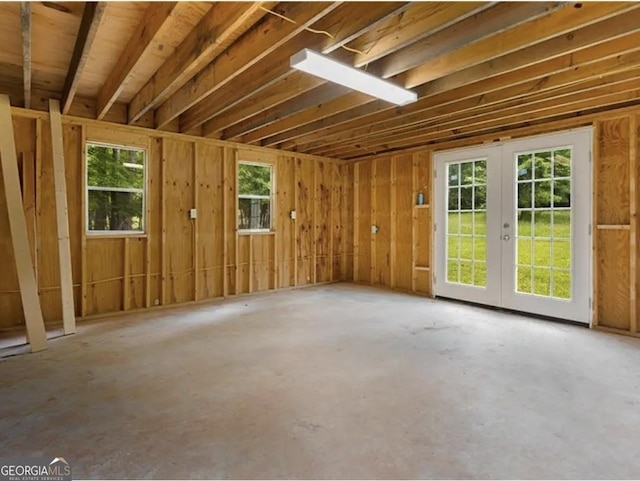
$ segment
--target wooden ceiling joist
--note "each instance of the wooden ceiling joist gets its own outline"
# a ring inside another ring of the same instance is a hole
[[[603,57],[594,52],[594,57],[587,58],[589,53],[577,53],[584,49],[606,41],[607,46],[605,50],[614,54],[624,50],[625,41],[616,39],[634,32],[640,31],[640,13],[637,4],[626,4],[624,14],[575,30],[486,62],[481,63],[427,83],[417,88],[419,98],[418,102],[398,109],[390,108],[383,111],[361,115],[366,110],[365,105],[354,108],[340,119],[328,117],[301,128],[268,139],[262,144],[269,145],[296,140],[290,144],[284,144],[285,148],[316,141],[334,134],[344,133],[345,129],[371,125],[371,119],[365,115],[375,115],[378,121],[388,119],[398,114],[416,113],[426,104],[431,107],[431,102],[428,97],[504,74],[576,51],[577,57],[567,57],[568,67],[576,64],[575,58],[581,59],[585,62]],[[348,113],[352,114],[352,119],[348,119]],[[556,70],[560,70],[564,67],[560,65]],[[354,123],[345,126],[350,120]]]
[[[87,60],[106,6],[106,2],[86,2],[83,13],[68,71],[66,76],[61,98],[62,98],[62,113],[67,114],[75,97],[79,81]]]
[[[148,111],[155,108],[175,92],[213,60],[266,14],[263,9],[272,9],[278,2],[249,2],[245,3],[225,2],[219,2],[214,5],[178,47],[174,53],[158,70],[139,92],[134,96],[129,105],[129,123],[135,123]]]
[[[20,7],[20,14],[22,37],[23,80],[24,100],[24,107],[29,109],[31,105],[31,50],[31,4],[28,2],[21,2]]]
[[[126,47],[97,96],[97,119],[102,119],[117,99],[125,85],[125,83],[134,70],[136,66],[152,48],[154,39],[175,13],[178,2],[163,2],[159,3],[152,3],[145,14],[142,22],[135,30]]]
[[[336,8],[339,4],[327,2],[292,2],[286,4],[277,12],[294,21],[292,23],[272,14],[266,17],[263,22],[248,32],[229,47],[224,55],[217,58],[183,86],[156,110],[156,127],[162,127],[211,94],[231,82],[244,72],[321,18]]]
[[[290,76],[301,77],[300,83],[306,86],[295,90],[289,90],[289,98],[306,92],[324,83],[324,80],[294,71],[289,66],[289,57],[304,47],[314,49],[327,54],[335,51],[352,39],[361,35],[378,24],[387,20],[389,16],[400,14],[408,7],[406,3],[376,2],[364,2],[360,3],[345,3],[313,25],[314,30],[328,32],[333,37],[311,32],[305,32],[291,42],[278,52],[277,59],[265,58],[266,72],[260,76],[264,79],[262,87],[248,88],[251,83],[245,82],[244,88],[234,91],[233,98],[227,98],[223,101],[215,97],[209,98],[183,116],[181,124],[185,130],[204,122],[203,133],[206,137],[260,112],[258,109],[241,112],[236,108],[234,113],[223,115],[231,108],[259,95],[264,97],[269,95],[264,91],[270,88],[281,88],[276,83],[288,80]],[[335,57],[344,61],[353,58],[353,53],[342,50],[336,53]],[[281,99],[271,102],[262,98],[263,111],[281,102]],[[341,90],[336,90],[333,95],[340,95]]]

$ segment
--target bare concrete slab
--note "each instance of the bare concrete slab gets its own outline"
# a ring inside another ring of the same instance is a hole
[[[75,336],[51,340],[49,351],[8,358],[0,362],[0,452],[4,456],[62,456],[70,461],[77,478],[640,478],[640,340],[443,301],[437,301],[350,284],[339,284],[228,300],[224,302],[120,317],[81,325]]]

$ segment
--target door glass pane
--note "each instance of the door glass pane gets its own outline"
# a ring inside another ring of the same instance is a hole
[[[447,175],[448,183],[446,204],[447,208],[447,224],[446,228],[447,238],[447,269],[446,278],[448,283],[452,283],[482,287],[486,286],[486,159],[449,163],[447,167]]]
[[[521,152],[515,155],[516,170],[515,179],[517,186],[515,204],[517,208],[516,245],[516,292],[520,293],[571,300],[571,219],[571,171],[572,151],[571,147],[532,152]]]

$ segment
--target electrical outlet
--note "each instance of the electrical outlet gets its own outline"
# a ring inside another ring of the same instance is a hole
[[[296,212],[297,211],[293,210],[291,211],[290,212],[290,219],[295,220],[297,216]]]
[[[190,219],[196,219],[197,217],[197,212],[195,208],[191,209],[190,209],[189,213]]]
[[[376,225],[372,225],[371,228],[371,233],[373,234],[377,234],[379,230],[379,227]]]
[[[155,299],[154,304],[156,305],[154,306],[159,306],[160,304],[160,303],[159,299]]]

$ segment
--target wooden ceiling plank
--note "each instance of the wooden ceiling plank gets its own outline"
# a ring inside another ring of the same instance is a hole
[[[302,114],[307,112],[315,106],[336,100],[335,87],[340,88],[342,92],[340,96],[354,94],[352,90],[346,87],[338,86],[325,82],[308,93],[295,99],[293,107],[289,101],[288,103],[276,105],[256,116],[255,115],[227,129],[223,133],[223,137],[226,139],[234,138],[245,143],[251,143],[243,140],[243,135],[268,126],[280,120],[289,119],[293,119],[298,114]],[[361,96],[366,97],[366,94],[356,93]],[[297,125],[297,121],[293,120],[293,125]],[[258,137],[258,140],[264,137]]]
[[[92,46],[106,6],[106,2],[86,2],[84,9],[75,44],[73,53],[65,81],[62,93],[62,114],[68,113],[76,93],[78,85],[90,51]]]
[[[521,98],[516,101],[507,101],[498,103],[481,110],[471,109],[450,115],[445,119],[431,121],[424,125],[416,125],[403,131],[397,131],[384,133],[376,137],[364,138],[360,141],[350,141],[334,147],[319,150],[323,154],[316,154],[313,149],[308,151],[318,155],[342,156],[346,152],[356,148],[371,149],[377,149],[382,144],[419,137],[429,132],[437,133],[462,126],[469,127],[500,119],[505,119],[525,113],[530,115],[550,109],[557,108],[588,100],[605,99],[615,94],[622,94],[638,90],[638,81],[640,77],[640,69],[636,69],[616,75],[607,80],[601,79],[586,83],[582,86],[572,85],[563,89],[557,89],[535,98],[527,97]]]
[[[405,71],[418,66],[427,61],[481,40],[488,37],[492,37],[518,25],[535,19],[563,6],[563,2],[523,2],[519,3],[505,2],[499,2],[493,6],[454,24],[447,28],[405,47],[394,55],[386,57],[381,60],[377,69],[383,78],[393,77]]]
[[[31,86],[32,78],[31,71],[32,67],[31,56],[31,31],[32,27],[31,20],[31,6],[30,2],[21,2],[20,7],[20,13],[22,37],[23,80],[24,100],[24,107],[29,109],[31,105]]]
[[[359,67],[402,48],[411,42],[431,34],[484,9],[492,4],[488,2],[428,2],[424,3],[411,3],[407,9],[397,15],[371,26],[368,31],[350,43],[348,47],[363,51],[351,60],[355,66]],[[265,127],[279,119],[284,119],[298,113],[303,118],[307,117],[306,109],[315,108],[320,104],[328,102],[339,109],[335,112],[346,110],[335,103],[334,100],[347,93],[343,87],[327,83],[321,98],[317,102],[309,101],[308,96],[301,96],[282,106],[257,115],[230,129],[222,137],[227,138],[237,138],[261,127]],[[257,133],[257,141],[273,134],[261,135]],[[362,99],[357,105],[371,98],[361,95]]]
[[[166,100],[156,111],[156,126],[160,128],[216,91],[227,85],[248,69],[278,49],[298,34],[337,7],[339,3],[323,2],[286,2],[277,12],[296,22],[292,23],[273,15],[269,16],[260,24],[250,30],[228,48],[223,56],[219,56]]]
[[[295,43],[290,51],[291,55],[297,52],[301,45],[318,50],[325,54],[335,51],[350,40],[365,33],[390,17],[404,12],[409,5],[405,3],[382,2],[354,2],[345,4],[313,25],[314,30],[330,32],[335,38],[329,38],[317,34],[305,35],[306,39]],[[266,98],[261,99],[261,108],[254,104],[254,98],[258,96],[268,97],[269,93],[254,89],[243,88],[242,92],[235,93],[233,100],[229,99],[222,105],[217,99],[211,99],[196,112],[208,111],[203,131],[206,136],[211,135],[261,112],[272,106],[299,95],[303,94],[306,90],[291,91],[288,99],[276,97],[279,101],[275,103],[265,102]],[[270,79],[274,76],[285,80],[292,76],[310,76],[290,69],[288,60],[281,63],[277,71],[269,74]],[[200,118],[201,114],[191,112],[183,118],[185,128],[192,126],[195,120]],[[235,109],[229,113],[230,105],[237,105],[245,101],[250,105],[255,105],[253,111],[249,108],[243,110]],[[354,57],[353,53],[342,50],[335,55],[338,59],[349,61]],[[324,80],[316,78],[313,87],[323,84]],[[343,89],[337,88],[334,93],[335,97],[341,95]]]
[[[395,123],[387,128],[378,128],[375,132],[367,133],[360,132],[341,139],[334,139],[333,143],[327,144],[323,143],[320,147],[304,149],[310,152],[330,152],[334,150],[341,150],[343,144],[351,145],[355,142],[362,143],[357,139],[363,139],[365,143],[372,143],[391,136],[436,124],[441,126],[457,118],[468,116],[470,111],[477,115],[498,111],[515,106],[521,107],[542,100],[553,98],[558,99],[565,98],[577,92],[583,93],[602,87],[622,84],[631,79],[637,80],[640,75],[640,67],[635,67],[629,70],[616,71],[612,74],[604,76],[598,75],[583,81],[576,82],[576,77],[569,78],[565,84],[559,86],[545,85],[551,89],[538,90],[541,84],[537,78],[527,82],[491,92],[451,102],[445,102],[423,112],[420,117],[410,120],[410,116],[405,117],[406,123]]]
[[[117,99],[125,85],[125,83],[134,70],[141,62],[151,49],[153,44],[153,40],[168,23],[175,14],[179,2],[152,2],[146,11],[141,23],[137,27],[110,73],[97,96],[97,109],[96,116],[98,120],[102,119]]]
[[[129,105],[129,123],[135,123],[148,111],[158,106],[207,65],[266,14],[262,8],[273,9],[278,2],[218,2],[208,12],[177,48],[173,55],[166,61],[143,87],[133,98]]]
[[[382,153],[402,149],[406,146],[438,142],[450,138],[456,138],[481,135],[485,131],[495,131],[499,132],[507,130],[513,125],[529,124],[538,121],[552,121],[557,118],[565,116],[572,116],[585,111],[598,110],[603,111],[622,105],[640,104],[640,88],[625,92],[617,92],[601,98],[584,100],[559,107],[551,107],[541,111],[535,115],[528,113],[520,113],[507,120],[502,118],[495,118],[476,126],[465,126],[463,122],[459,127],[435,133],[431,132],[395,142],[390,142],[379,147],[384,150],[368,149],[361,149],[360,152],[366,151]],[[357,152],[353,150],[349,152],[345,152],[344,157],[350,157]]]
[[[447,28],[454,24],[480,12],[492,6],[492,2],[414,2],[407,10],[397,17],[387,21],[354,40],[348,46],[361,52],[354,59],[354,66],[360,67],[379,59],[391,53]]]
[[[406,114],[418,111],[426,104],[431,105],[428,97],[457,88],[471,85],[481,81],[515,71],[565,55],[575,52],[574,57],[567,57],[571,65],[590,61],[623,52],[625,48],[632,49],[629,43],[618,38],[640,31],[640,14],[637,4],[628,4],[629,10],[622,15],[564,34],[490,61],[479,64],[424,84],[416,89],[419,96],[418,102],[399,108],[386,108],[386,114],[380,112],[379,122],[390,118],[399,113]],[[339,124],[329,117],[308,125],[298,130],[269,139],[269,145],[295,139],[298,144],[315,141],[328,135],[340,133],[337,129]],[[365,118],[358,112],[365,109],[365,105],[352,109],[356,122],[350,125],[355,128],[372,123],[371,119]],[[588,49],[604,43],[604,48],[593,50]],[[562,61],[557,70],[565,68]],[[340,118],[340,124],[346,123]],[[335,131],[323,131],[328,128]]]
[[[566,5],[546,15],[517,26],[506,31],[497,38],[490,37],[471,44],[466,45],[448,55],[435,58],[424,63],[401,76],[399,80],[401,84],[420,85],[471,66],[490,60],[550,39],[578,28],[583,28],[629,10],[630,5],[626,2],[585,3],[579,10],[575,8],[575,4]],[[535,31],[535,37],[530,33]]]

